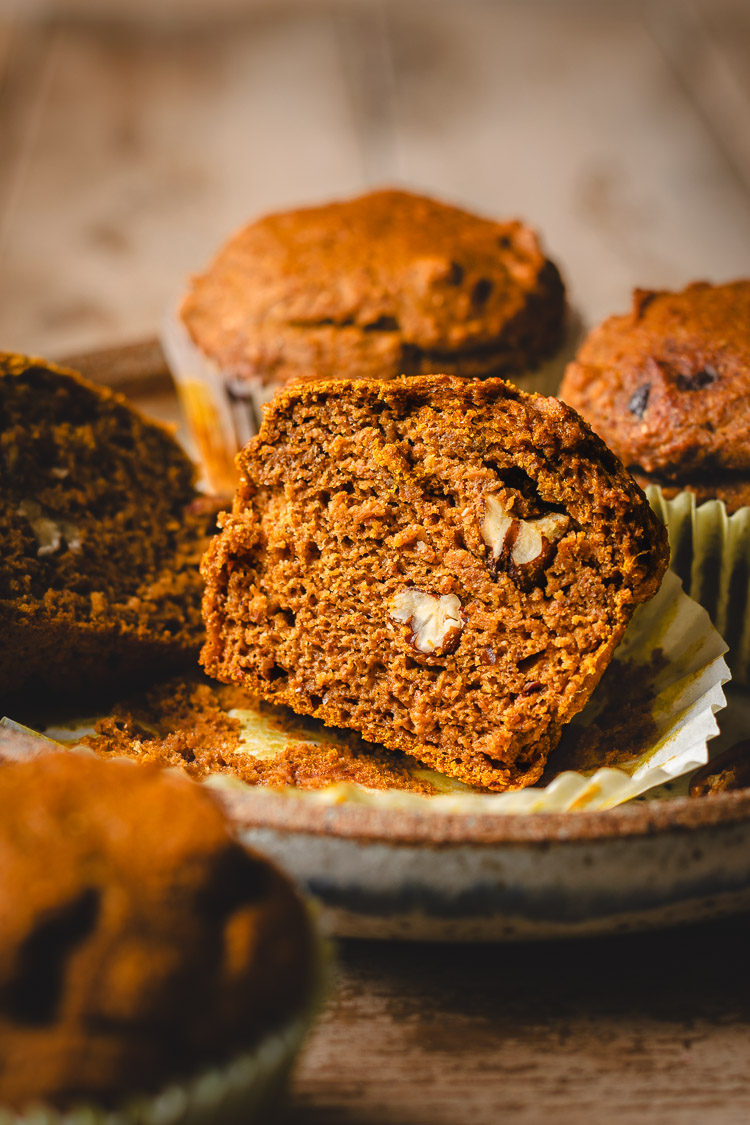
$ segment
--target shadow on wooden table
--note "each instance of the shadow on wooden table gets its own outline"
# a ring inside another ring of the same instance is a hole
[[[484,946],[342,943],[336,990],[302,1057],[287,1125],[426,1125],[504,1121],[543,1122],[553,1115],[556,1125],[591,1122],[726,1123],[750,1120],[750,919],[749,915],[721,922],[653,933],[574,942]]]

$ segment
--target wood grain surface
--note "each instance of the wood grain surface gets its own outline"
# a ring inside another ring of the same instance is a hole
[[[750,1119],[750,916],[724,923],[594,941],[480,947],[342,943],[335,992],[305,1050],[294,1083],[289,1125],[484,1125],[515,1122],[532,1125],[745,1125]]]
[[[55,356],[152,337],[192,271],[203,267],[230,231],[261,212],[395,182],[430,191],[494,215],[521,215],[539,227],[565,274],[575,304],[586,323],[626,307],[632,286],[679,286],[700,276],[718,280],[750,272],[750,8],[746,0],[431,0],[381,0],[190,3],[157,5],[121,0],[0,0],[0,339],[2,346]]]

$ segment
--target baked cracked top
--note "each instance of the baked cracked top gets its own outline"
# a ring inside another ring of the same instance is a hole
[[[62,1107],[85,1100],[108,1104],[156,1089],[168,1081],[226,1059],[302,1008],[310,980],[310,932],[304,908],[285,879],[263,858],[245,849],[232,838],[224,814],[206,791],[184,778],[149,765],[105,761],[75,753],[55,753],[0,767],[0,1104],[19,1108],[34,1100]]]
[[[454,778],[501,791],[535,782],[564,725],[581,709],[597,684],[637,604],[655,593],[669,559],[666,533],[622,465],[574,411],[557,400],[525,394],[504,381],[433,377],[296,384],[277,396],[266,414],[260,434],[238,456],[242,474],[232,511],[204,559],[206,642],[202,658],[209,674],[332,725],[357,730],[365,739],[406,753]]]
[[[435,355],[458,357],[459,374],[488,374],[503,370],[522,370],[554,350],[561,335],[565,293],[556,267],[545,257],[535,233],[520,221],[496,222],[406,191],[382,190],[345,201],[267,216],[245,227],[229,240],[206,271],[194,278],[180,314],[196,344],[226,372],[248,377],[284,379],[303,374],[387,377],[419,373]]]
[[[689,487],[703,496],[724,495],[732,508],[750,502],[750,281],[741,280],[721,285],[697,282],[678,292],[636,290],[630,314],[610,317],[591,332],[565,373],[560,396],[578,410],[637,477],[673,488]]]

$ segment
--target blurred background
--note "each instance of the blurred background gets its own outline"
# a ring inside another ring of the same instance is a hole
[[[55,356],[152,337],[190,272],[203,267],[230,231],[264,211],[359,192],[373,185],[406,184],[496,217],[522,216],[542,231],[548,250],[562,267],[575,305],[587,324],[627,306],[632,286],[679,286],[699,277],[717,280],[750,273],[750,7],[747,0],[371,0],[285,3],[211,0],[0,0],[0,345]]]

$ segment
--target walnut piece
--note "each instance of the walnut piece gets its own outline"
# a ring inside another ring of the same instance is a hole
[[[442,655],[452,653],[458,644],[464,624],[460,600],[455,594],[435,596],[415,588],[408,588],[398,592],[390,601],[389,610],[392,619],[409,627],[409,641],[419,652],[430,655]]]
[[[51,518],[37,501],[25,498],[18,506],[18,513],[26,519],[31,527],[38,544],[37,557],[44,557],[57,553],[64,545],[73,552],[80,550],[82,545],[79,531],[71,522],[64,519]]]
[[[486,498],[485,515],[481,529],[482,536],[486,544],[491,548],[493,569],[497,572],[503,564],[507,565],[511,578],[535,580],[541,570],[551,560],[555,543],[564,535],[571,521],[567,515],[554,513],[531,519],[522,519],[507,512],[497,496],[491,495]]]

